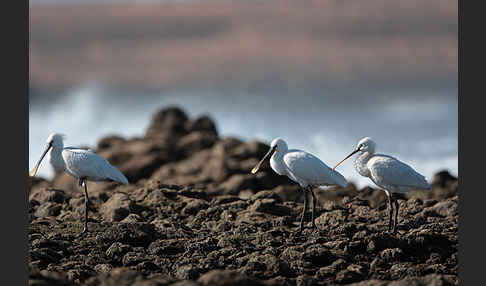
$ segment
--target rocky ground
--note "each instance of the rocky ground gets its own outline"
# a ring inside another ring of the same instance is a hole
[[[167,108],[154,114],[143,138],[106,137],[98,142],[95,151],[106,158],[126,175],[131,184],[122,186],[114,183],[88,183],[91,203],[89,217],[90,232],[84,236],[78,236],[83,227],[84,199],[75,179],[64,174],[57,174],[50,182],[40,178],[29,178],[29,285],[313,285],[458,285],[458,179],[445,172],[438,172],[433,179],[431,191],[412,191],[400,204],[398,234],[387,234],[387,214],[385,197],[381,191],[370,188],[358,189],[351,183],[345,188],[315,189],[319,200],[316,223],[319,229],[306,228],[300,235],[297,231],[303,204],[302,193],[294,183],[270,170],[267,162],[255,176],[249,172],[269,148],[261,142],[244,142],[234,138],[220,138],[212,120],[205,116],[191,120],[181,109]]]

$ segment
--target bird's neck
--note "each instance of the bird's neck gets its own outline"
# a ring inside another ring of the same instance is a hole
[[[53,148],[50,150],[50,154],[49,161],[56,171],[64,171],[65,167],[65,164],[62,155],[62,148]]]
[[[368,152],[364,152],[356,158],[355,163],[355,167],[358,173],[363,176],[368,177],[371,175],[369,170],[367,166],[367,164],[369,160],[373,155],[372,153]]]
[[[273,170],[280,175],[286,175],[286,169],[285,165],[283,161],[283,156],[286,155],[282,152],[275,152],[270,159],[270,165]]]

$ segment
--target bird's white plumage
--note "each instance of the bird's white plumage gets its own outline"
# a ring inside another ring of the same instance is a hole
[[[408,165],[391,156],[379,154],[375,154],[376,144],[371,138],[365,137],[358,142],[357,148],[336,165],[334,169],[356,153],[360,152],[362,154],[356,158],[355,163],[356,171],[362,176],[370,178],[375,184],[383,189],[388,197],[389,207],[389,224],[388,228],[391,233],[395,233],[397,229],[398,213],[399,205],[397,197],[394,193],[402,193],[410,191],[414,188],[421,189],[431,189],[425,178]],[[393,204],[395,211],[395,216],[392,223]]]
[[[290,150],[282,157],[289,170],[289,172],[295,179],[300,184],[304,186],[309,185],[319,186],[336,185],[343,187],[345,187],[347,183],[344,177],[338,172],[334,171],[319,159],[312,154],[299,150]]]
[[[65,163],[66,171],[67,172],[74,177],[79,178],[85,178],[91,181],[98,181],[111,180],[125,184],[128,184],[128,181],[124,175],[101,156],[89,150],[70,148],[64,148],[62,151],[62,157]]]
[[[271,148],[275,146],[277,150],[272,156],[270,160],[271,168],[277,173],[281,175],[287,175],[292,180],[296,182],[303,187],[312,186],[319,186],[338,185],[342,187],[346,187],[347,183],[344,177],[336,171],[331,170],[328,166],[315,156],[305,151],[294,149],[288,150],[287,145],[284,140],[280,138],[275,138],[271,144]]]
[[[374,155],[368,160],[367,167],[370,171],[371,177],[376,184],[385,188],[391,188],[391,191],[396,192],[407,192],[411,188],[429,189],[430,187],[425,178],[408,165],[390,156],[378,154]]]
[[[380,154],[374,154],[376,144],[368,137],[361,139],[356,150],[359,150],[363,153],[355,160],[355,167],[358,173],[366,177],[368,177],[377,185],[392,192],[406,192],[414,188],[423,189],[431,189],[425,177],[420,174],[407,164],[391,156]]]
[[[128,184],[127,178],[117,169],[101,156],[92,151],[73,147],[64,147],[63,142],[63,135],[54,133],[48,137],[47,141],[49,150],[49,161],[54,168],[59,171],[64,171],[76,178],[79,179],[83,178],[90,181],[105,181],[110,180],[124,184]]]

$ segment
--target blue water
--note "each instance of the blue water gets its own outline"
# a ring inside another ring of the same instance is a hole
[[[245,140],[257,139],[267,142],[278,135],[286,140],[290,148],[303,149],[316,155],[331,167],[354,149],[356,144],[362,137],[369,136],[376,140],[378,152],[392,155],[409,164],[430,180],[435,172],[445,169],[458,176],[458,106],[456,90],[433,91],[360,92],[336,93],[319,90],[294,90],[290,91],[274,90],[177,90],[154,93],[129,93],[123,94],[98,87],[76,87],[56,96],[56,100],[32,99],[29,108],[29,168],[33,167],[44,149],[47,136],[53,131],[67,134],[65,146],[95,145],[98,140],[105,136],[115,134],[126,137],[143,136],[152,115],[157,109],[170,105],[179,105],[192,117],[208,113],[214,120],[222,136],[235,136]],[[353,160],[348,160],[339,167],[339,171],[349,180],[361,187],[367,185],[374,186],[372,182],[359,176],[353,168]],[[39,170],[39,176],[51,178],[53,173],[46,160]]]

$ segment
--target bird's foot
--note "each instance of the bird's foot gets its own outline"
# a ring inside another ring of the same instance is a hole
[[[320,231],[320,230],[316,225],[315,223],[312,223],[311,229],[315,230]]]
[[[303,230],[306,229],[310,229],[319,231],[320,229],[315,225],[317,224],[312,224],[312,226],[311,227],[307,227],[302,225],[296,230],[293,232],[297,234],[302,234]]]
[[[87,228],[84,228],[83,231],[78,234],[79,239],[80,238],[86,235],[88,232]]]
[[[296,230],[293,232],[298,235],[302,234],[302,232],[304,228],[305,227],[301,226]]]
[[[395,235],[397,233],[397,229],[395,228],[389,228],[388,233],[392,235]]]
[[[88,233],[88,227],[87,223],[85,223],[83,229],[83,231],[79,233],[78,237],[79,235],[79,237],[83,236]]]

